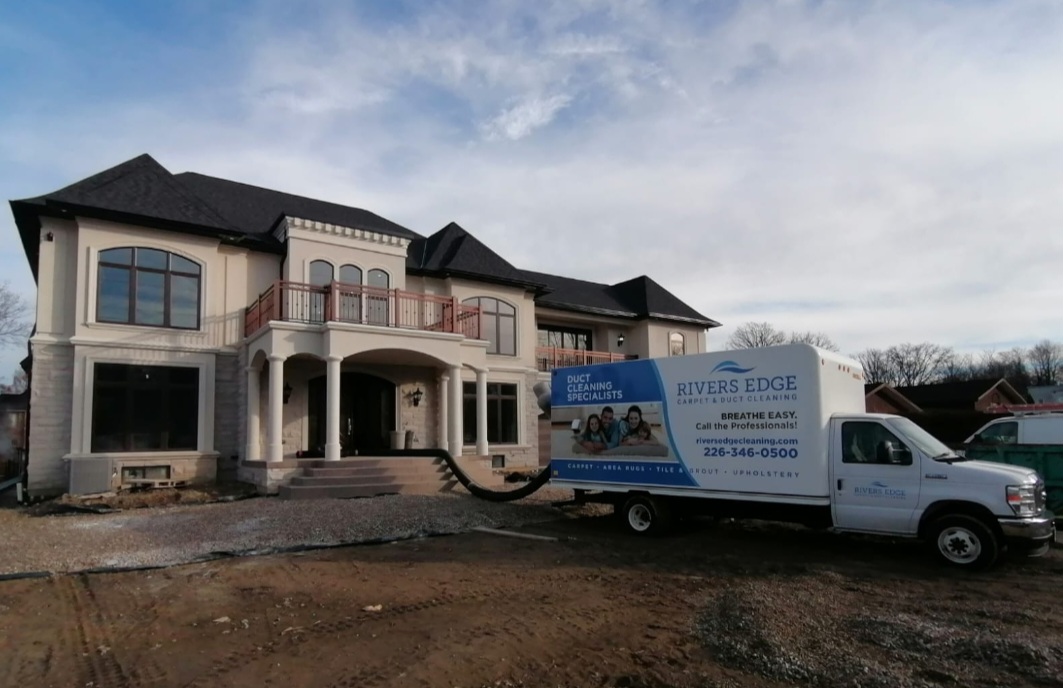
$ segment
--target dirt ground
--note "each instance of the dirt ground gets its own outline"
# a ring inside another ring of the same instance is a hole
[[[1063,684],[1063,552],[1055,549],[1043,559],[1008,561],[984,574],[955,573],[932,562],[917,544],[837,535],[766,524],[694,524],[669,537],[646,540],[629,535],[610,517],[569,519],[522,530],[560,538],[556,541],[535,541],[480,533],[285,555],[231,559],[151,571],[69,576],[0,582],[0,686],[126,687],[137,686],[609,686],[613,687],[837,685],[854,686],[1042,686]]]

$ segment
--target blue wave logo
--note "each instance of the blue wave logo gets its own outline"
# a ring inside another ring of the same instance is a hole
[[[885,489],[886,488],[888,488],[888,485],[879,481],[873,481],[871,484],[872,486]]]
[[[716,365],[710,372],[710,374],[718,372],[728,372],[738,374],[745,374],[750,372],[755,369],[754,367],[746,368],[741,367],[737,362],[730,360],[725,360]]]

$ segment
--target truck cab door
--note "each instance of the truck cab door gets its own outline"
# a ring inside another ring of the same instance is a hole
[[[909,534],[913,532],[913,515],[918,505],[921,479],[919,455],[881,422],[872,419],[860,420],[838,419],[832,422],[831,444],[832,508],[835,526],[840,529],[882,533]]]

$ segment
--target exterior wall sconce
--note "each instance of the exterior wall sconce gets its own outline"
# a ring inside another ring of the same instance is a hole
[[[283,403],[288,404],[293,390],[290,384],[285,383],[283,390]]]
[[[618,334],[617,341],[617,345],[618,347],[622,347],[624,343],[625,339],[625,337],[623,333],[622,332]]]
[[[422,390],[418,387],[414,392],[407,394],[412,403],[413,407],[418,407],[423,396]]]

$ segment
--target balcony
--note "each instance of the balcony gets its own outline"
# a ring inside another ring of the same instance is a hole
[[[251,336],[273,321],[319,324],[338,322],[404,329],[461,334],[467,338],[478,339],[480,332],[480,308],[459,304],[456,298],[391,289],[335,282],[325,286],[317,286],[301,283],[277,281],[245,310],[245,336]]]
[[[634,359],[638,356],[596,351],[550,347],[536,347],[536,363],[538,371],[547,372],[559,367],[585,365],[614,362]]]

